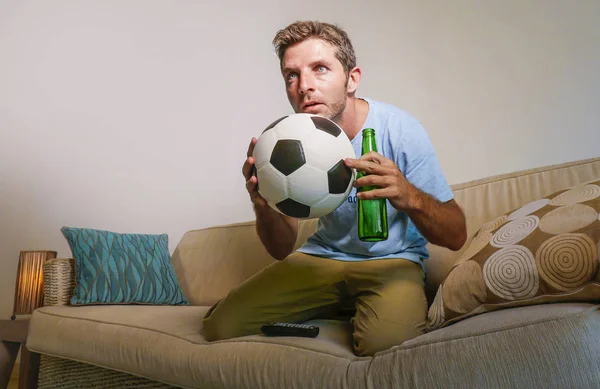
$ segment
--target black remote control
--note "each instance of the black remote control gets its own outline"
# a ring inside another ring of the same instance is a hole
[[[261,327],[261,331],[267,336],[287,336],[306,337],[310,337],[315,338],[319,333],[319,327],[305,324],[287,323],[276,322],[278,323],[272,323],[266,324]]]

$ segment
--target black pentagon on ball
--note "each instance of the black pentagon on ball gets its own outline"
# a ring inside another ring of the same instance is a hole
[[[339,136],[341,133],[341,129],[334,123],[330,120],[323,117],[317,116],[311,116],[311,120],[312,120],[316,128],[329,134],[335,137]]]
[[[292,199],[287,199],[282,201],[276,204],[276,206],[280,211],[289,216],[299,218],[305,218],[309,216],[310,212],[310,207],[304,204],[298,202]]]
[[[351,180],[352,176],[352,172],[350,168],[345,165],[342,159],[327,172],[328,178],[329,194],[341,194],[345,192]]]
[[[272,151],[270,162],[276,169],[285,175],[289,175],[298,169],[306,163],[305,154],[300,140],[285,139],[277,141]]]
[[[277,125],[280,122],[284,119],[288,117],[290,115],[286,115],[278,119],[273,122],[268,126],[264,129],[262,133],[266,132],[266,131],[271,129]]]

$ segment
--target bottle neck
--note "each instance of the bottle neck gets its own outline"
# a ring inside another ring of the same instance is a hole
[[[373,129],[365,129],[363,130],[362,147],[362,153],[363,155],[369,152],[373,151],[377,152],[376,140],[375,139],[375,134]]]

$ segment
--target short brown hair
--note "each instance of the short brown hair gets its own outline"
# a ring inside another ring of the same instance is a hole
[[[287,48],[292,45],[303,41],[310,38],[316,38],[324,40],[333,46],[336,51],[336,57],[341,63],[348,74],[356,65],[356,56],[351,42],[346,32],[338,26],[324,22],[314,21],[298,21],[277,32],[272,42],[279,59],[282,66],[283,57]]]

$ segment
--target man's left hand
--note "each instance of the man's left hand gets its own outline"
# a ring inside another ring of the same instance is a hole
[[[370,152],[357,159],[348,158],[344,161],[348,167],[368,173],[368,174],[354,181],[354,186],[358,188],[365,186],[376,186],[377,188],[369,191],[356,193],[359,199],[374,199],[385,198],[389,200],[391,205],[398,210],[408,210],[414,207],[414,203],[418,196],[418,190],[411,184],[406,179],[400,170],[392,160],[376,152]]]

